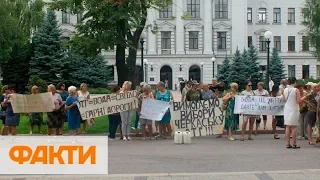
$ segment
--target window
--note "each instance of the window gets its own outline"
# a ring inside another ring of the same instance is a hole
[[[218,48],[218,49],[222,49],[225,50],[226,48],[226,32],[218,32],[217,34]]]
[[[171,54],[171,32],[169,31],[164,31],[162,32],[161,33],[161,53],[164,54]]]
[[[247,21],[248,23],[252,23],[252,8],[247,8]]]
[[[171,5],[159,11],[159,17],[162,18],[171,18],[172,16],[172,6]]]
[[[316,65],[316,74],[317,78],[320,78],[320,65]]]
[[[249,48],[252,44],[252,36],[248,36],[248,46]]]
[[[302,51],[309,51],[309,38],[306,36],[302,36]]]
[[[189,34],[189,49],[198,49],[198,35],[199,33],[195,31],[190,31]]]
[[[114,79],[115,73],[114,69],[115,71],[115,67],[113,65],[109,65],[108,67],[107,65],[107,68],[110,73],[109,77],[111,81],[112,81],[116,80]]]
[[[281,37],[279,36],[274,36],[274,48],[278,49],[277,50],[277,51],[281,51]]]
[[[288,77],[295,77],[295,65],[288,65]]]
[[[215,18],[218,19],[227,19],[228,17],[228,0],[215,0]]]
[[[259,51],[266,51],[266,44],[265,37],[263,36],[259,36]]]
[[[258,10],[259,16],[259,23],[266,23],[266,8],[259,8],[259,12]]]
[[[309,79],[309,72],[310,66],[308,65],[303,65],[302,68],[302,78],[305,79]]]
[[[295,51],[295,36],[288,36],[288,51]]]
[[[273,11],[273,22],[276,23],[281,23],[281,9],[279,8],[274,8]]]
[[[70,14],[69,10],[66,10],[62,11],[62,23],[67,24],[71,23],[70,22]]]
[[[78,13],[77,14],[77,23],[82,23],[83,15],[83,14],[84,13],[80,12]]]
[[[200,18],[200,0],[188,0],[187,3],[187,12],[190,13],[191,17],[194,18]]]
[[[288,8],[288,23],[295,23],[295,9],[293,8]]]

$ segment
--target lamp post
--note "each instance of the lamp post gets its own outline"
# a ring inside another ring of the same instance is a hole
[[[269,79],[270,81],[269,72],[269,67],[270,51],[270,45],[271,39],[273,35],[271,31],[266,31],[264,34],[264,36],[267,41],[266,40],[267,46],[267,65],[266,80],[266,89],[269,90]]]
[[[214,55],[213,56],[211,59],[212,63],[212,70],[213,68],[212,72],[212,76],[214,79],[215,75],[215,61],[216,59]]]
[[[144,77],[146,84],[147,82],[147,75],[148,67],[148,63],[147,59],[144,59],[144,63],[145,71],[144,69],[145,73],[144,71],[145,77]]]
[[[203,66],[204,62],[202,62],[200,63],[201,67],[201,78],[200,79],[202,84],[203,82]]]
[[[140,36],[141,51],[141,65],[142,75],[141,80],[142,80],[141,82],[145,81],[144,80],[144,67],[143,69],[144,63],[143,65],[144,61],[143,56],[144,51],[144,47],[143,45],[145,41],[146,35],[145,31],[144,33],[143,31]]]

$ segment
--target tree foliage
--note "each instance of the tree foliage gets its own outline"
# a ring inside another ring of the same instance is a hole
[[[247,74],[245,71],[246,69],[246,65],[242,60],[241,55],[239,50],[237,49],[234,55],[233,60],[231,67],[230,74],[230,82],[234,82],[238,83],[239,87],[239,89],[243,89],[245,88],[246,80],[248,79]]]
[[[56,84],[60,80],[56,77],[59,77],[64,71],[64,65],[66,62],[66,58],[63,46],[61,39],[61,31],[58,26],[55,13],[52,11],[48,11],[45,19],[43,23],[35,34],[32,39],[33,49],[33,54],[30,63],[30,76],[38,76],[42,79],[48,83]]]
[[[32,86],[38,86],[40,94],[41,93],[47,92],[47,90],[48,84],[42,79],[38,76],[34,76],[30,78],[27,86],[28,92],[32,92],[31,91]]]
[[[229,76],[231,68],[230,62],[227,56],[226,56],[223,61],[223,63],[220,70],[219,69],[218,76],[218,80],[219,82],[223,82],[228,85],[230,83]]]
[[[136,61],[137,49],[141,33],[146,26],[147,14],[148,16],[147,10],[150,8],[155,8],[160,9],[172,3],[171,0],[137,0],[133,1],[123,0],[55,0],[51,5],[52,9],[63,10],[69,8],[74,13],[78,13],[86,9],[83,20],[85,23],[77,26],[77,34],[73,42],[73,46],[77,51],[83,55],[97,55],[104,49],[108,49],[116,44],[116,63],[118,75],[118,84],[121,85],[126,79],[135,82]],[[126,60],[125,49],[129,46],[129,54]]]
[[[280,85],[281,80],[284,79],[285,79],[286,74],[285,73],[285,67],[282,60],[279,56],[276,48],[273,48],[271,58],[269,71],[269,75],[272,79],[273,80],[275,85]],[[268,81],[267,79],[266,81]]]
[[[258,85],[257,84],[260,80],[259,68],[258,57],[258,53],[256,48],[252,45],[251,45],[248,50],[248,71],[251,77],[251,80],[254,86]]]
[[[314,56],[320,60],[320,0],[307,0],[305,1],[305,5],[302,9],[302,13],[304,18],[303,24],[307,27],[309,40],[310,40],[311,45],[315,48],[313,52]]]

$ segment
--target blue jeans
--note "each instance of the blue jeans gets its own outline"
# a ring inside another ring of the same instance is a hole
[[[120,115],[109,115],[109,138],[110,138],[114,139],[115,137],[116,132],[119,125],[120,125],[121,119]]]
[[[137,129],[138,127],[139,120],[139,116],[138,112],[136,112],[136,116],[134,128]]]

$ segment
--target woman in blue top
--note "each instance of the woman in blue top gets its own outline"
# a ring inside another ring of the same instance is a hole
[[[64,103],[69,95],[67,91],[64,89],[66,88],[64,83],[61,82],[57,84],[56,89],[57,87],[56,93],[60,95],[62,99],[62,100]],[[64,107],[62,107],[61,110],[61,118],[60,116],[62,124],[62,125],[60,129],[60,135],[62,135],[63,134],[64,122],[67,122],[67,113]]]
[[[8,135],[8,130],[11,130],[11,135],[16,135],[16,126],[19,126],[20,118],[20,114],[18,113],[14,113],[12,107],[10,98],[15,94],[15,85],[11,85],[7,87],[9,88],[7,89],[11,92],[10,93],[5,99],[3,103],[6,108],[6,116],[5,127],[3,130],[3,135]]]
[[[172,130],[170,122],[171,118],[170,109],[168,109],[168,110],[162,119],[159,123],[159,133],[161,133],[157,136],[156,137],[157,139],[162,137],[165,139],[166,139],[166,135],[170,137],[171,136],[171,132]],[[159,82],[157,85],[156,99],[159,100],[169,102],[173,101],[173,96],[171,92],[165,88],[165,84],[163,82]]]
[[[68,124],[68,128],[70,132],[71,135],[75,135],[80,134],[80,118],[81,120],[80,114],[77,105],[78,101],[79,102],[77,94],[76,87],[74,86],[70,86],[68,89],[69,95],[66,100],[65,107],[65,108],[67,111]]]

